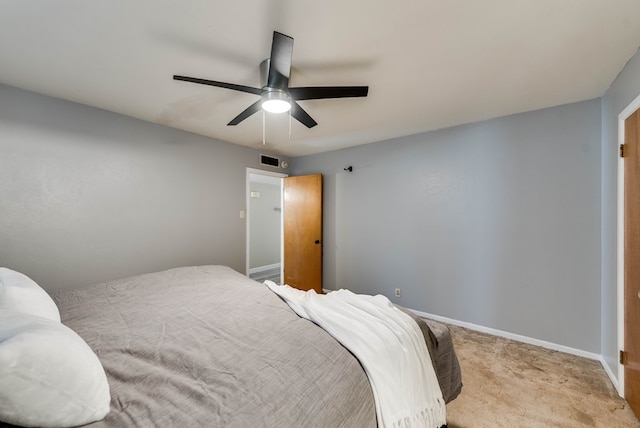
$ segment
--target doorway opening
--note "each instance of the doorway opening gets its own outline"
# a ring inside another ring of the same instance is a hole
[[[283,198],[283,179],[288,175],[279,173],[247,168],[246,183],[246,205],[247,209],[246,222],[246,275],[259,282],[270,280],[278,284],[282,284],[283,266],[283,218],[282,214]]]

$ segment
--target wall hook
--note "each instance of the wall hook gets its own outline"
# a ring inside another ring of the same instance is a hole
[[[346,171],[351,172],[353,171],[353,167],[351,166],[349,166],[343,169]]]

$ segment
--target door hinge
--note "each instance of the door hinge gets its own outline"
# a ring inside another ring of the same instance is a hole
[[[625,146],[624,144],[620,144],[619,149],[619,156],[622,158],[626,157],[625,156],[625,152],[624,148]]]
[[[626,351],[620,350],[619,353],[619,363],[622,365],[626,365],[628,356]]]

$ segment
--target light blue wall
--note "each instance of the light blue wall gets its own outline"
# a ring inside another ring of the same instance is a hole
[[[613,374],[617,375],[618,359],[617,326],[617,300],[618,296],[616,272],[617,268],[617,176],[618,154],[618,116],[630,103],[640,95],[640,53],[636,53],[634,57],[630,60],[614,82],[603,98],[602,105],[602,241],[602,328],[603,332],[602,353],[605,362]]]
[[[245,209],[246,167],[259,168],[259,152],[253,149],[218,141],[93,108],[0,85],[0,265],[23,271],[47,289],[84,285],[100,281],[179,266],[203,264],[225,264],[241,272],[245,270],[245,224],[238,213]]]
[[[294,175],[319,172],[325,175],[324,200],[324,286],[328,288],[348,288],[358,293],[383,294],[402,305],[417,310],[599,354],[601,345],[600,266],[601,104],[598,99],[327,153],[292,159]],[[402,288],[402,298],[393,297],[394,288]],[[343,170],[353,164],[352,174]]]

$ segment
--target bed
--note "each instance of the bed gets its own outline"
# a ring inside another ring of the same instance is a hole
[[[320,327],[298,316],[276,295],[266,287],[227,267],[210,265],[172,269],[75,289],[64,289],[51,295],[59,310],[62,323],[78,334],[98,356],[108,380],[110,391],[110,410],[105,418],[87,425],[91,428],[137,426],[283,427],[377,427],[373,393],[365,372],[357,359]],[[461,392],[460,370],[448,329],[444,325],[422,319],[401,308],[415,319],[425,337],[444,400],[449,403]]]

